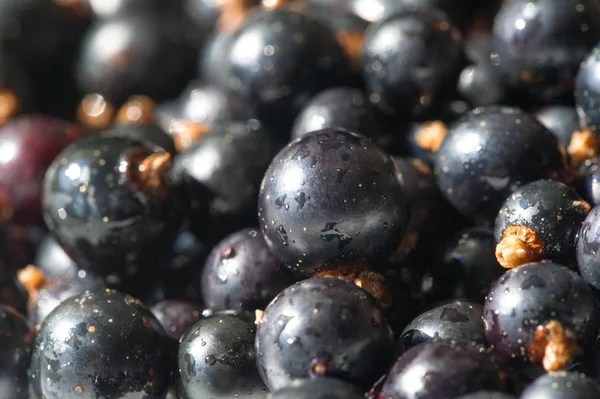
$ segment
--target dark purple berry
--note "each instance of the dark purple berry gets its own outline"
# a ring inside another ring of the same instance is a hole
[[[398,176],[398,170],[390,157],[365,137],[342,129],[332,128],[304,135],[289,144],[273,160],[263,179],[259,196],[259,222],[267,243],[273,254],[283,260],[286,267],[300,274],[310,275],[317,270],[330,268],[340,263],[357,262],[369,262],[388,257],[399,242],[409,222],[406,193]]]
[[[277,296],[266,309],[258,325],[256,340],[257,363],[263,379],[270,390],[281,389],[297,379],[329,376],[346,380],[366,389],[385,373],[393,360],[393,343],[392,332],[381,310],[370,295],[353,284],[338,279],[322,278],[311,278],[292,285]]]

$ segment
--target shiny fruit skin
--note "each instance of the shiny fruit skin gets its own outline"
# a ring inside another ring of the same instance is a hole
[[[283,260],[286,267],[301,275],[310,275],[316,270],[329,268],[339,262],[369,262],[389,256],[401,239],[409,221],[406,192],[397,176],[397,168],[390,157],[377,147],[364,136],[336,128],[330,128],[305,135],[291,142],[274,158],[263,179],[260,190],[258,211],[260,227],[273,254]]]

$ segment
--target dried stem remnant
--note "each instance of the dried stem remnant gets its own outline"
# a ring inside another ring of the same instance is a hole
[[[77,120],[84,126],[96,130],[101,130],[105,129],[111,125],[115,116],[115,109],[101,94],[87,94],[79,104],[77,110]]]
[[[0,125],[5,123],[19,112],[21,105],[20,101],[16,94],[11,90],[7,88],[2,88],[0,91]]]
[[[583,351],[577,344],[575,334],[570,329],[563,327],[561,323],[553,320],[545,325],[539,326],[535,332],[534,339],[529,349],[529,359],[534,363],[541,363],[546,371],[555,371],[564,370],[572,361],[577,356],[581,355]]]
[[[341,46],[344,51],[351,62],[356,68],[360,67],[360,57],[361,57],[364,44],[364,32],[354,32],[342,30],[337,33],[336,37],[338,42]]]
[[[527,263],[539,261],[543,260],[543,243],[540,237],[530,228],[523,226],[510,226],[503,232],[502,241],[496,247],[496,258],[501,266],[509,269],[517,267]]]
[[[447,133],[448,128],[442,121],[431,121],[423,124],[416,133],[415,137],[415,141],[417,145],[425,150],[432,152],[437,152],[441,146]]]
[[[175,146],[178,152],[182,152],[189,148],[194,143],[211,131],[212,126],[208,124],[202,124],[181,120],[174,120],[170,122],[169,131],[174,140]]]
[[[146,96],[131,96],[128,100],[119,110],[117,116],[117,121],[122,124],[145,124],[152,123],[154,120],[156,106],[153,100]]]
[[[35,304],[36,304],[38,299],[40,290],[48,283],[44,274],[40,269],[33,265],[29,265],[24,268],[19,270],[17,274],[18,281],[24,286],[27,291],[29,295],[29,299],[30,307]]]
[[[392,305],[392,297],[389,288],[386,284],[384,276],[361,265],[345,265],[329,270],[315,273],[313,277],[330,278],[337,278],[352,283],[366,291],[374,297],[384,310],[388,308]]]
[[[600,139],[589,130],[585,129],[581,131],[573,133],[567,151],[571,160],[572,166],[575,167],[587,159],[594,157],[600,153]]]
[[[171,155],[168,153],[153,153],[140,159],[135,157],[131,160],[130,177],[136,188],[152,196],[163,197],[167,195],[170,187],[169,174],[169,170],[171,166]]]

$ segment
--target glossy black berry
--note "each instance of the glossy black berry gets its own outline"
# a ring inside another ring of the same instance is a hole
[[[191,206],[192,223],[190,228],[197,236],[212,241],[218,240],[239,229],[256,225],[256,216],[257,196],[261,180],[276,150],[269,134],[257,120],[252,120],[245,122],[231,122],[214,126],[210,132],[176,157],[173,167],[173,175],[182,183]]]
[[[575,264],[574,250],[575,246],[575,239],[582,223],[591,209],[590,205],[572,189],[561,183],[550,180],[540,180],[522,186],[516,190],[506,199],[499,212],[495,222],[494,232],[496,240],[499,244],[496,249],[496,257],[501,265],[508,268],[516,267],[522,264],[547,259],[563,265],[571,266]]]
[[[511,86],[521,89],[534,96],[535,100],[542,103],[559,99],[572,93],[574,86],[574,80],[581,61],[590,48],[600,39],[598,24],[600,20],[600,7],[594,0],[544,0],[533,2],[525,0],[518,0],[504,3],[496,16],[493,29],[493,38],[490,59]]]
[[[223,312],[202,318],[191,327],[180,340],[178,358],[177,389],[178,397],[184,399],[203,399],[208,398],[215,399],[236,397],[243,398],[265,397],[266,390],[257,369],[254,347],[256,328],[253,314],[246,312]]]
[[[594,207],[587,216],[578,231],[576,247],[576,257],[580,275],[586,282],[596,289],[600,289],[600,264],[597,259],[600,255],[600,207]]]
[[[539,179],[560,176],[564,173],[564,160],[558,141],[548,130],[531,115],[519,109],[501,106],[489,106],[475,109],[450,125],[447,135],[436,155],[435,164],[435,171],[440,188],[450,203],[460,212],[481,222],[490,222],[495,216],[505,198],[520,185]]]
[[[407,350],[421,343],[435,339],[448,340],[465,340],[480,344],[485,344],[485,337],[481,319],[482,315],[483,307],[475,303],[460,301],[452,301],[429,310],[416,317],[404,330],[400,338],[399,345],[401,350]]]
[[[296,138],[308,133],[326,128],[342,128],[352,132],[359,133],[371,138],[383,148],[388,148],[392,144],[393,138],[385,131],[383,118],[368,100],[360,89],[345,87],[339,87],[326,90],[313,97],[304,107],[294,122],[292,130],[292,138]]]
[[[537,111],[535,115],[538,121],[540,122],[555,135],[564,148],[568,148],[573,133],[580,130],[580,125],[579,118],[575,109],[569,106],[557,106],[559,105],[545,107],[538,111]]]
[[[585,161],[583,165],[579,169],[582,177],[581,184],[579,191],[584,198],[593,206],[600,204],[600,158],[594,157]]]
[[[310,278],[289,287],[276,297],[266,309],[258,327],[256,342],[257,362],[263,379],[270,390],[278,390],[290,384],[293,380],[311,377],[333,376],[356,384],[365,389],[383,375],[393,360],[393,345],[392,332],[380,309],[371,296],[355,285],[338,279],[322,278]]]
[[[387,113],[403,115],[423,115],[439,107],[452,91],[452,81],[456,82],[463,63],[460,41],[461,35],[451,23],[445,14],[435,9],[417,9],[396,13],[371,26],[367,29],[362,59],[363,78],[371,101]]]
[[[505,83],[494,68],[490,65],[489,61],[467,66],[461,72],[458,81],[457,92],[473,106],[485,106],[504,103],[508,96],[509,90]]]
[[[2,350],[3,356],[0,362],[0,373],[2,392],[2,397],[8,399],[28,399],[28,370],[31,357],[31,351],[35,333],[24,318],[12,308],[4,305],[0,305],[0,350]]]
[[[600,112],[598,109],[598,103],[600,99],[600,79],[597,72],[600,67],[600,46],[596,45],[586,56],[582,63],[577,76],[575,90],[574,94],[575,96],[576,109],[580,119],[582,126],[586,127],[594,132],[600,127]]]
[[[181,33],[168,15],[156,13],[129,13],[97,22],[87,33],[79,58],[76,73],[77,86],[82,94],[99,93],[112,102],[119,104],[131,95],[138,94],[148,95],[157,101],[176,96],[183,88],[191,70],[192,53],[182,40]]]
[[[364,399],[365,395],[361,390],[349,383],[333,378],[316,378],[314,379],[306,379],[300,380],[273,393],[269,397],[269,399]]]
[[[496,241],[492,229],[476,227],[463,230],[447,240],[442,244],[443,250],[440,255],[435,256],[428,271],[423,276],[423,292],[430,303],[444,300],[449,298],[464,299],[477,303],[482,303],[494,282],[504,273],[495,256]]]
[[[169,178],[170,154],[156,151],[142,143],[118,137],[94,136],[80,141],[65,149],[51,165],[46,175],[43,196],[43,205],[46,223],[66,251],[79,266],[105,275],[114,272],[129,274],[129,267],[137,268],[143,257],[152,258],[153,252],[161,249],[160,243],[178,227],[181,199],[178,191]]]
[[[206,262],[202,271],[200,291],[206,307],[213,311],[232,310],[247,310],[264,309],[277,294],[293,283],[294,279],[288,271],[284,269],[282,264],[270,251],[259,229],[247,228],[234,233],[226,237],[213,248]]]
[[[242,27],[233,34],[224,57],[227,76],[227,89],[233,96],[248,105],[253,116],[270,126],[289,126],[303,105],[315,94],[329,87],[344,85],[349,77],[349,63],[332,30],[320,21],[301,13],[284,9],[269,11],[259,11],[249,16]]]
[[[36,252],[34,264],[48,277],[68,278],[77,275],[79,269],[76,264],[65,252],[53,235],[48,233],[43,239],[39,245]]]
[[[546,354],[550,358],[553,353],[545,353],[553,348],[544,345],[548,330],[553,329],[555,334],[550,341],[565,343],[567,358],[563,359],[568,363],[576,352],[576,347],[589,348],[595,341],[600,323],[599,308],[591,288],[575,273],[565,267],[547,261],[538,263],[532,263],[509,270],[496,283],[489,292],[484,305],[484,325],[487,342],[505,361],[512,361],[517,364],[529,361],[541,364]]]
[[[400,240],[408,224],[407,196],[397,175],[397,170],[391,158],[364,136],[336,128],[331,128],[305,135],[288,144],[273,160],[265,175],[260,189],[258,214],[260,226],[267,242],[274,255],[282,259],[287,267],[300,274],[309,275],[319,269],[326,269],[340,262],[357,261],[373,261],[389,256]]]
[[[434,340],[416,346],[402,355],[389,372],[384,382],[378,398],[383,399],[389,398],[398,399],[450,399],[460,395],[485,389],[492,390],[502,390],[504,383],[504,373],[497,358],[491,354],[487,353],[478,345],[474,345],[469,341],[440,341]]]
[[[521,399],[536,399],[540,398],[549,399],[559,399],[563,398],[576,399],[594,399],[600,397],[600,384],[595,380],[582,374],[574,372],[556,372],[543,375],[531,383],[520,396]]]
[[[46,318],[36,338],[29,377],[37,395],[48,399],[81,398],[107,398],[158,399],[164,397],[169,385],[169,375],[172,356],[170,340],[160,323],[140,301],[132,297],[113,291],[106,290],[72,297],[64,301]]]
[[[432,170],[420,160],[412,158],[394,157],[394,160],[398,168],[400,177],[408,197],[408,206],[410,214],[410,219],[409,228],[420,234],[427,236],[438,236],[446,232],[446,229],[453,228],[457,225],[458,216],[454,210],[447,202],[444,197],[440,192],[435,180]]]
[[[175,101],[175,117],[197,123],[211,124],[230,121],[234,118],[235,113],[232,109],[232,102],[222,90],[213,86],[198,82],[192,82],[186,88],[178,97]]]

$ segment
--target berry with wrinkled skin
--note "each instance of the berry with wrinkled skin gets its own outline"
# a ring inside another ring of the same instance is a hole
[[[501,390],[504,384],[503,369],[499,361],[493,354],[487,353],[478,345],[474,345],[468,341],[438,341],[434,340],[415,346],[401,356],[389,372],[384,382],[378,399],[451,399],[460,395],[484,389],[494,390]]]
[[[598,305],[591,289],[583,279],[566,267],[546,261],[537,263],[532,263],[509,270],[497,281],[490,291],[485,302],[483,318],[487,343],[495,348],[496,353],[506,360],[516,364],[528,362],[535,333],[537,328],[555,320],[573,332],[578,346],[582,348],[589,348],[595,341],[600,324],[600,317]]]
[[[326,278],[311,278],[290,286],[276,297],[265,310],[263,317],[259,322],[256,339],[257,362],[261,376],[270,390],[278,390],[298,379],[333,376],[351,382],[364,389],[368,387],[383,375],[393,360],[393,341],[392,332],[380,309],[372,297],[363,290],[352,284],[342,280]]]
[[[400,338],[399,345],[402,350],[407,350],[421,343],[435,339],[448,340],[465,340],[480,344],[485,344],[485,337],[483,327],[481,321],[483,307],[477,304],[461,301],[453,301],[439,306],[423,313],[415,318],[404,330]]]
[[[310,275],[316,271],[330,268],[340,263],[357,262],[371,262],[388,257],[400,241],[409,221],[406,192],[397,176],[397,169],[391,158],[364,136],[336,128],[330,128],[305,135],[291,142],[274,158],[263,179],[260,190],[258,211],[260,227],[273,254],[283,260],[286,267],[301,275]]]
[[[140,301],[130,296],[113,291],[107,290],[72,297],[62,302],[44,321],[35,341],[29,377],[37,395],[49,399],[96,399],[100,397],[116,399],[159,399],[164,397],[169,386],[172,344],[160,323]]]
[[[337,379],[329,378],[317,378],[313,379],[308,379],[300,380],[275,392],[268,396],[268,399],[364,399],[364,393],[356,387],[346,382]]]
[[[254,341],[256,329],[253,314],[246,312],[235,312],[227,311],[202,318],[189,328],[180,341],[178,357],[177,390],[178,397],[182,399],[216,399],[236,397],[245,398],[262,398],[266,396],[266,390],[257,369],[254,348]]]
[[[444,13],[436,9],[414,9],[396,13],[372,25],[367,29],[362,59],[362,72],[369,99],[386,113],[393,115],[409,114],[419,116],[426,115],[437,108],[447,99],[452,86],[449,82],[456,81],[460,72],[464,60],[460,46],[460,32],[453,26]]]
[[[494,232],[496,240],[501,246],[509,227],[524,227],[532,231],[540,241],[541,247],[538,259],[530,259],[529,262],[547,259],[563,265],[570,266],[575,265],[575,239],[582,223],[591,209],[590,205],[572,189],[561,183],[550,180],[539,180],[522,186],[516,190],[507,198],[499,212],[495,222]]]
[[[260,230],[247,228],[231,234],[225,238],[214,247],[206,262],[202,271],[200,291],[206,306],[213,311],[234,310],[247,310],[264,309],[277,294],[294,282],[293,276],[283,268],[281,263],[269,250]]]
[[[496,215],[505,198],[518,187],[526,183],[545,178],[562,177],[566,171],[563,156],[557,140],[548,130],[531,115],[517,108],[501,106],[478,107],[451,124],[445,139],[436,155],[435,162],[435,173],[441,190],[451,204],[464,215],[472,218],[481,223],[489,223]]]
[[[561,399],[565,398],[574,399],[595,399],[600,397],[600,384],[593,379],[582,374],[574,372],[556,372],[543,375],[532,382],[521,395],[519,399]]]

